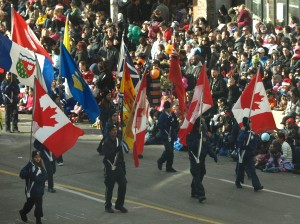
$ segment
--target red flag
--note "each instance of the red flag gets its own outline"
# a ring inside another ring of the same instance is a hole
[[[137,168],[139,165],[138,155],[141,155],[143,152],[145,140],[146,129],[146,125],[148,117],[148,112],[149,104],[147,98],[147,78],[148,77],[144,76],[141,82],[139,91],[136,100],[136,107],[133,120],[132,130],[134,134],[134,145],[133,149],[134,163]]]
[[[43,55],[48,58],[52,61],[52,59],[49,54],[44,48],[41,44],[32,30],[20,15],[13,9],[13,13],[12,32],[12,40],[23,47],[27,48],[33,51]]]
[[[33,119],[33,129],[34,137],[38,140],[44,145],[57,157],[58,157],[71,148],[76,142],[79,136],[81,136],[85,133],[80,129],[78,127],[74,126],[66,116],[60,109],[51,99],[36,78],[35,97],[35,103]]]
[[[188,134],[189,133],[190,133],[194,125],[195,121],[200,115],[202,113],[203,113],[213,106],[213,102],[209,84],[205,64],[204,64],[201,69],[200,74],[198,78],[194,93],[189,110],[186,117],[185,118],[183,124],[182,124],[178,133],[178,137],[180,138],[180,142],[184,145],[186,146],[186,138]],[[201,108],[202,105],[202,110]]]
[[[176,55],[172,54],[171,58],[169,76],[170,81],[175,84],[176,91],[178,100],[179,100],[179,106],[181,113],[182,117],[184,117],[185,106],[185,89],[183,85],[182,78],[182,76],[180,66],[179,59],[178,55]]]
[[[262,82],[261,76],[258,72],[257,75],[251,80],[234,106],[233,105],[232,111],[239,125],[242,126],[242,121],[243,117],[250,117],[252,122],[252,130],[259,134],[265,131],[272,130],[276,129],[276,126],[272,112],[267,98],[265,89]],[[251,110],[251,114],[250,111],[252,98],[253,96],[253,101]],[[257,83],[256,81],[257,78]]]

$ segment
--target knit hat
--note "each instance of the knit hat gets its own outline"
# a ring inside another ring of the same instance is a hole
[[[276,26],[275,28],[275,32],[276,34],[283,33],[283,28],[280,26]]]
[[[34,150],[33,152],[32,150],[32,159],[36,157],[34,156],[40,155],[40,152],[38,150]]]
[[[164,106],[163,104],[164,109],[172,108],[171,107],[171,103],[168,101],[164,102]]]
[[[290,125],[293,125],[295,122],[294,118],[289,118],[284,122],[287,123]]]
[[[117,128],[118,127],[114,124],[108,124],[107,127],[108,131],[110,132],[113,128]]]
[[[62,4],[58,3],[60,4],[58,4],[55,6],[55,10],[59,9],[63,9],[64,8]]]
[[[285,78],[284,80],[283,78],[282,85],[283,86],[289,86],[291,81],[289,78]]]

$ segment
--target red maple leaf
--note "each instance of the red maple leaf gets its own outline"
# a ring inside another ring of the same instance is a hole
[[[57,124],[58,123],[54,117],[53,117],[56,113],[56,107],[54,108],[52,108],[48,106],[42,113],[42,115],[39,120],[38,118],[37,120],[36,120],[40,128],[41,127],[46,126],[50,126],[54,127],[56,123]]]
[[[259,92],[257,93],[255,93],[254,96],[253,101],[252,110],[260,109],[259,104],[259,103],[263,101],[261,100],[265,97],[262,95],[261,96]],[[250,108],[251,100],[252,95],[250,94],[245,94],[244,97],[241,98],[241,105],[243,109],[248,108]]]

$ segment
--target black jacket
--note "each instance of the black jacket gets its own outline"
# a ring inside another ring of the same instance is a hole
[[[123,169],[125,173],[125,165],[124,156],[120,139],[116,138],[117,139],[113,139],[109,136],[107,136],[104,141],[103,148],[102,146],[104,155],[103,162],[107,171],[111,171],[112,170],[112,166],[114,163],[115,162],[116,170]]]

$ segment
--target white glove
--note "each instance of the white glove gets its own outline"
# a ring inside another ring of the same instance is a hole
[[[36,174],[36,176],[40,175],[42,172],[40,168],[38,168],[38,170]]]

